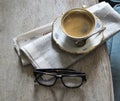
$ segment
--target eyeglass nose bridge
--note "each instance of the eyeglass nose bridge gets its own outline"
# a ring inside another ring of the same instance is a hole
[[[63,76],[58,74],[56,76],[57,78],[61,78]]]

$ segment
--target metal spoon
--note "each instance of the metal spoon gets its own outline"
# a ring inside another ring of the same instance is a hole
[[[81,47],[86,44],[86,40],[92,36],[98,33],[99,33],[97,36],[107,28],[105,27],[103,27],[103,28],[98,31],[97,31],[85,39],[82,39],[75,41],[75,45],[78,47]]]

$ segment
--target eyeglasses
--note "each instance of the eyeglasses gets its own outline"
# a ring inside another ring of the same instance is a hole
[[[53,86],[56,82],[59,77],[61,80],[61,81],[65,87],[72,88],[77,88],[81,86],[86,80],[86,75],[85,73],[81,73],[76,71],[72,69],[36,69],[33,71],[35,78],[34,82],[36,82],[41,85],[48,86],[48,87]]]

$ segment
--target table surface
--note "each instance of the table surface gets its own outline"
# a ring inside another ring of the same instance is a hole
[[[0,101],[65,101],[69,99],[69,101],[114,101],[113,89],[111,72],[108,54],[107,55],[107,50],[105,45],[102,45],[90,53],[85,57],[73,66],[73,68],[86,73],[87,75],[87,81],[84,85],[77,89],[70,89],[66,88],[63,86],[59,86],[59,82],[54,86],[49,88],[41,86],[34,86],[34,81],[33,83],[34,77],[32,71],[32,66],[30,66],[22,67],[18,58],[13,48],[12,38],[16,36],[21,33],[28,31],[32,29],[48,23],[54,20],[55,18],[71,8],[80,7],[84,4],[88,6],[95,4],[98,1],[94,0],[33,0],[11,0],[13,1],[7,0],[0,0]]]

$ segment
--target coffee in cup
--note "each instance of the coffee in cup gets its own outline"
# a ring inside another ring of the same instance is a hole
[[[95,26],[95,19],[93,14],[88,11],[84,9],[77,8],[75,9],[70,10],[63,15],[61,21],[62,30],[64,33],[65,34],[69,37],[75,40],[80,40],[78,41],[85,39],[93,34],[92,33],[92,32]]]

